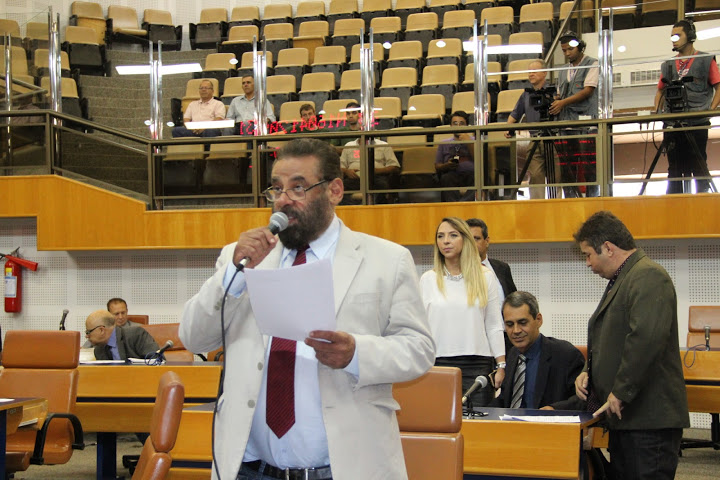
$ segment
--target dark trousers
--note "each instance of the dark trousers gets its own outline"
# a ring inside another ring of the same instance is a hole
[[[177,126],[172,129],[172,135],[174,138],[181,137],[204,137],[202,138],[221,136],[222,133],[220,129],[206,129],[202,131],[199,135],[183,126]]]
[[[669,178],[679,178],[683,177],[689,179],[694,177],[707,175],[707,154],[706,149],[708,138],[708,129],[692,131],[676,132],[665,132],[664,137],[667,146],[668,174]],[[683,180],[668,181],[667,194],[683,193]],[[697,193],[709,191],[709,180],[696,180],[696,189]],[[698,149],[699,158],[689,139],[693,138]]]
[[[610,430],[608,450],[610,454],[610,462],[614,480],[670,480],[674,479],[678,461],[678,456],[682,434],[682,428],[675,429],[641,430]]]
[[[448,367],[457,367],[461,369],[462,381],[462,392],[467,391],[473,384],[478,375],[489,375],[494,367],[495,361],[493,357],[485,356],[469,356],[443,357],[436,358],[435,366]],[[469,399],[472,403],[474,407],[483,407],[489,405],[494,397],[495,390],[491,384],[484,388],[477,390],[471,394]]]
[[[462,187],[473,186],[474,182],[474,172],[459,172],[450,170],[442,173],[440,177],[440,187]],[[442,202],[471,201],[475,200],[475,191],[469,191],[462,195],[461,195],[460,191],[444,191],[440,193]]]

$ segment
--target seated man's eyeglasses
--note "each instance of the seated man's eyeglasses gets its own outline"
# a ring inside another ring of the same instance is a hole
[[[104,325],[99,325],[89,330],[86,330],[85,333],[86,335],[90,335],[93,331],[101,327],[104,327]]]
[[[323,180],[306,188],[300,185],[284,190],[280,187],[276,186],[271,186],[263,192],[268,201],[273,202],[279,200],[283,193],[287,194],[288,198],[293,201],[303,200],[306,196],[306,192],[324,183],[328,182],[328,180]]]

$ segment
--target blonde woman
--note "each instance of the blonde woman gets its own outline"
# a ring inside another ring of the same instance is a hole
[[[482,264],[473,237],[467,224],[461,219],[454,217],[445,217],[436,229],[433,270],[424,273],[420,281],[422,297],[429,319],[431,329],[436,345],[436,366],[453,366],[462,369],[462,387],[464,392],[470,387],[478,375],[489,375],[496,366],[495,385],[501,385],[505,374],[505,351],[498,282],[493,272]],[[490,386],[472,393],[471,399],[475,406],[488,406],[494,395],[494,389]]]

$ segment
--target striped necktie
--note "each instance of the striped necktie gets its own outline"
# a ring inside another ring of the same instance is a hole
[[[526,367],[526,357],[520,353],[518,360],[518,362],[514,376],[512,395],[511,408],[515,409],[521,407],[524,392],[524,388]]]
[[[266,403],[266,423],[279,439],[286,434],[295,422],[294,381],[296,350],[297,342],[293,340],[272,337],[271,347],[268,364]],[[298,250],[293,265],[294,266],[306,263],[306,247]]]

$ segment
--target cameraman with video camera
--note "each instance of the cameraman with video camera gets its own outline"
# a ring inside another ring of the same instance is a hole
[[[545,122],[552,119],[548,112],[554,92],[554,87],[546,87],[545,81],[547,74],[544,70],[546,66],[543,60],[537,59],[530,63],[528,77],[531,86],[522,93],[508,119],[508,123],[518,123],[524,118],[527,123]],[[528,161],[527,173],[530,173],[530,185],[541,185],[546,183],[546,170],[545,159],[547,154],[550,158],[554,158],[552,147],[539,140],[532,156]],[[545,187],[530,187],[530,199],[545,199]],[[557,178],[549,178],[547,183],[553,183],[559,181]],[[513,132],[509,131],[504,134],[508,138],[513,137]],[[535,138],[539,132],[531,130],[529,133]],[[543,101],[544,97],[548,97],[548,102]],[[550,172],[552,177],[556,177]]]
[[[661,76],[655,98],[655,110],[664,113],[674,113],[686,111],[700,111],[716,109],[720,103],[720,73],[714,56],[695,50],[694,43],[697,37],[694,23],[689,20],[681,20],[674,24],[671,36],[673,51],[678,52],[677,59],[664,61],[661,67]],[[706,149],[708,137],[707,129],[674,132],[668,131],[664,133],[668,162],[668,177],[673,178],[699,176],[707,175],[707,156]],[[672,125],[665,122],[665,128],[673,126],[710,126],[708,117],[685,119]],[[683,181],[668,181],[667,194],[683,193]],[[698,193],[708,191],[710,185],[708,180],[696,180],[696,189]]]

